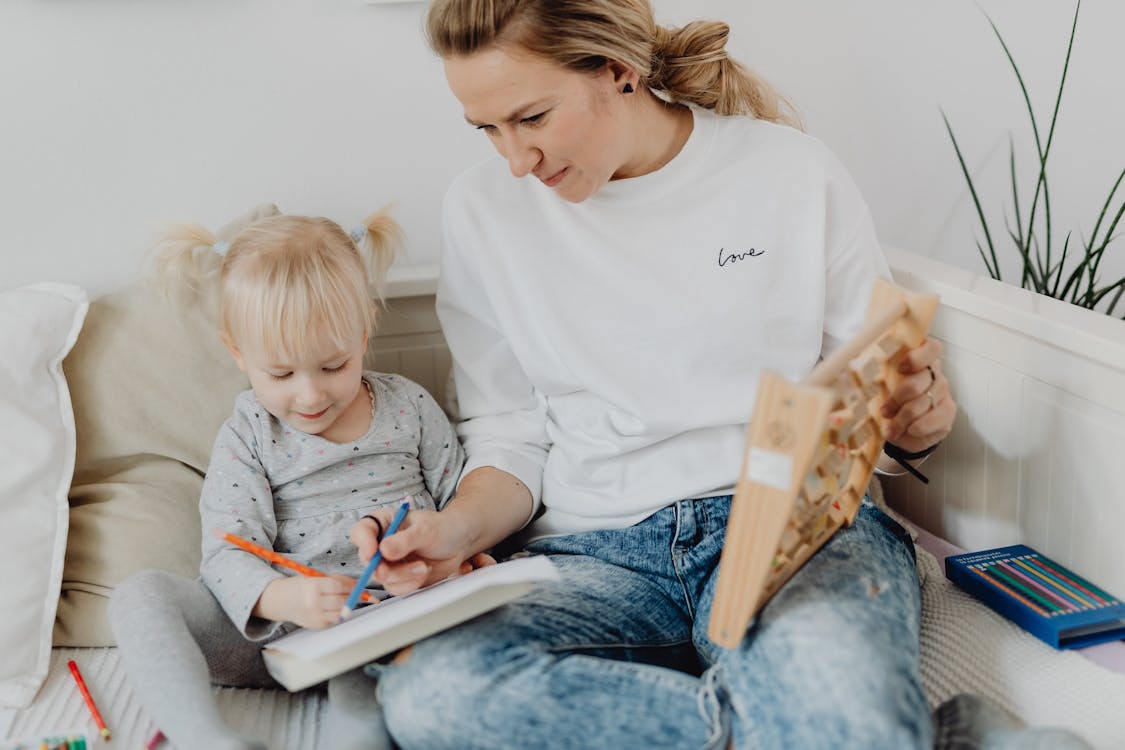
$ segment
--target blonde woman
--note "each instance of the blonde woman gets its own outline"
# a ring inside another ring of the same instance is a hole
[[[446,194],[439,312],[453,355],[467,461],[457,492],[445,512],[411,514],[405,529],[386,541],[379,577],[392,592],[407,591],[433,579],[396,560],[464,558],[517,532],[527,552],[552,555],[564,580],[402,653],[391,663],[375,665],[390,733],[403,748],[609,748],[920,748],[935,738],[919,675],[919,590],[911,540],[901,527],[870,503],[768,604],[736,650],[716,648],[706,634],[732,489],[737,479],[759,373],[766,368],[798,379],[861,326],[873,278],[889,275],[867,207],[845,169],[819,141],[803,133],[783,98],[726,54],[727,26],[703,21],[672,30],[655,24],[648,0],[433,0],[428,11],[427,33],[468,122],[494,145],[499,156],[461,174]],[[904,462],[927,455],[951,430],[957,410],[940,363],[941,344],[929,339],[905,357],[906,376],[889,404],[891,450]]]

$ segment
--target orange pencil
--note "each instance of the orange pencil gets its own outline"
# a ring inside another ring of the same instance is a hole
[[[68,666],[88,708],[99,730],[99,732],[103,740],[107,741],[111,738],[111,734],[104,721],[87,687],[76,663],[74,660],[68,660]]]
[[[276,552],[232,534],[223,532],[213,528],[212,533],[218,537],[266,560],[309,577],[326,577],[325,573],[287,558]],[[360,597],[364,602],[377,602],[378,600],[365,590]]]

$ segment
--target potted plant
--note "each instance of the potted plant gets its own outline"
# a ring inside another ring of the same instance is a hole
[[[1021,211],[1021,198],[1018,185],[1014,142],[1009,133],[1009,157],[1014,220],[1006,220],[1006,233],[1022,263],[1020,286],[1048,296],[1125,319],[1125,304],[1118,306],[1125,291],[1125,276],[1105,283],[1100,277],[1099,269],[1107,248],[1116,237],[1115,232],[1125,212],[1125,198],[1114,211],[1114,198],[1125,177],[1125,167],[1120,171],[1098,215],[1092,232],[1085,242],[1073,241],[1073,232],[1067,232],[1061,249],[1057,254],[1052,233],[1051,209],[1047,167],[1074,43],[1081,0],[1076,5],[1065,59],[1049,128],[1044,142],[1022,74],[1006,42],[992,19],[986,16],[1016,76],[1030,120],[1039,168],[1026,217]],[[971,195],[984,234],[984,243],[976,242],[981,257],[992,279],[1002,280],[996,245],[975,186],[950,122],[943,111],[942,116]]]
[[[1044,133],[1035,119],[1024,79],[996,25],[989,20],[1017,78],[1031,121],[1038,167],[1029,205],[1021,202],[1015,165],[1015,146],[1009,145],[1013,207],[1006,216],[1006,240],[989,228],[979,195],[948,118],[942,114],[984,233],[977,246],[988,273],[979,275],[937,260],[890,248],[886,251],[896,280],[901,286],[940,295],[942,303],[930,334],[944,342],[943,367],[960,408],[955,428],[925,465],[931,483],[924,485],[907,476],[884,481],[888,501],[922,527],[968,550],[1025,542],[1115,592],[1125,596],[1125,567],[1106,535],[1123,521],[1120,447],[1125,444],[1125,320],[1125,279],[1102,281],[1099,267],[1125,215],[1125,200],[1114,199],[1125,178],[1125,169],[1116,178],[1088,239],[1079,242],[1070,231],[1059,247],[1052,235],[1047,167],[1077,24],[1077,7],[1049,128]],[[1005,246],[1016,250],[1021,285],[1002,281],[999,255]]]

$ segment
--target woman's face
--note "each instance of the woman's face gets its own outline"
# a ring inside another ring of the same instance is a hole
[[[591,74],[572,71],[518,48],[493,47],[470,55],[445,59],[445,72],[451,89],[462,104],[466,120],[486,134],[518,179],[530,174],[555,190],[565,200],[578,203],[593,195],[609,180],[627,175],[631,150],[623,117],[627,114],[621,91],[625,78],[618,81],[611,65]]]

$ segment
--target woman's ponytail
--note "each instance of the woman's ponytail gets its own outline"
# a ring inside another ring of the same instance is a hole
[[[673,101],[689,103],[713,110],[722,115],[751,115],[757,118],[801,128],[800,120],[791,104],[764,80],[730,57],[725,49],[730,27],[719,21],[694,21],[681,28],[656,27],[651,73],[646,83],[654,90],[666,92]]]

